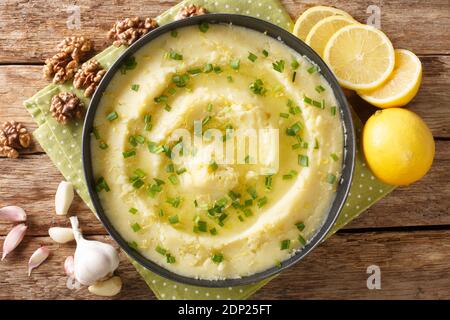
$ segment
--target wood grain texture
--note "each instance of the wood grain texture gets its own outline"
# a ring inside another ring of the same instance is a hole
[[[423,298],[450,299],[450,231],[422,231],[413,233],[405,232],[361,233],[338,233],[317,248],[302,261],[284,272],[277,278],[255,294],[253,299],[381,299],[412,299]],[[66,286],[66,277],[63,270],[63,263],[66,256],[74,254],[74,244],[57,245],[46,237],[26,237],[23,243],[0,264],[0,299],[100,299],[89,293],[85,287],[77,291],[68,290]],[[121,262],[118,273],[122,278],[124,284],[122,292],[113,299],[153,299],[154,296],[132,266],[121,253]],[[28,258],[40,244],[48,245],[52,252],[51,257],[28,277],[26,271]],[[378,265],[381,270],[381,290],[368,290],[366,284],[368,275],[366,271],[369,265]],[[97,236],[95,239],[104,241],[107,237]]]
[[[68,7],[74,4],[71,0],[55,1],[36,0],[32,1],[10,0],[2,0],[0,6],[0,63],[13,62],[31,63],[42,62],[49,56],[53,54],[55,45],[65,36],[76,34],[81,35],[89,35],[95,42],[97,51],[105,47],[107,43],[105,35],[116,20],[125,17],[138,15],[154,17],[179,2],[174,0],[155,1],[137,0],[133,1],[115,0],[100,1],[86,0],[76,2],[81,11],[81,29],[68,29],[67,22],[69,16]],[[419,0],[407,1],[397,0],[389,1],[377,0],[373,1],[361,0],[344,1],[334,0],[325,0],[321,1],[311,0],[282,0],[292,18],[298,17],[305,9],[314,5],[332,5],[347,11],[359,21],[365,23],[370,15],[367,11],[368,5],[378,5],[381,10],[381,23],[383,31],[389,36],[396,47],[409,49],[421,54],[450,54],[450,15],[449,10],[445,10],[449,5],[448,0],[432,0],[424,2]]]

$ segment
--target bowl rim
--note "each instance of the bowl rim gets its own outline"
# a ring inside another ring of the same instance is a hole
[[[82,157],[84,173],[89,194],[98,217],[110,235],[129,256],[145,268],[167,279],[189,285],[220,288],[247,285],[261,281],[279,273],[302,259],[324,239],[334,224],[346,201],[352,181],[355,163],[355,134],[351,111],[343,91],[334,75],[322,59],[309,46],[286,30],[269,22],[249,16],[234,14],[213,13],[171,22],[155,29],[145,35],[125,50],[111,66],[103,77],[89,104],[84,123],[82,137]],[[130,246],[115,229],[105,213],[95,188],[95,181],[92,167],[91,150],[91,141],[93,124],[98,105],[105,90],[125,59],[131,56],[148,43],[165,33],[181,28],[200,24],[205,22],[211,24],[232,24],[262,33],[280,41],[301,55],[306,57],[317,65],[332,89],[338,104],[338,108],[343,128],[344,140],[344,155],[341,178],[337,185],[336,194],[327,216],[317,232],[303,248],[277,266],[271,267],[265,270],[248,276],[218,280],[210,280],[187,277],[171,271],[146,258]]]

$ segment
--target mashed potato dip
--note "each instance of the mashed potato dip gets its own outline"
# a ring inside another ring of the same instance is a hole
[[[243,277],[266,270],[292,256],[310,240],[323,224],[333,200],[341,174],[343,153],[343,127],[332,89],[311,62],[282,43],[263,34],[239,26],[202,24],[170,32],[150,42],[125,61],[102,96],[95,118],[91,150],[96,189],[105,212],[114,227],[133,248],[149,259],[171,271],[187,277],[212,280]]]

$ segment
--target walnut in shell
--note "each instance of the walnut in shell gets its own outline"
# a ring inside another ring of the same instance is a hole
[[[92,60],[85,62],[75,75],[73,83],[74,87],[78,89],[85,89],[84,94],[86,97],[90,97],[95,91],[103,76],[107,72],[102,67],[98,61],[94,59],[90,59]]]
[[[84,61],[84,60],[92,49],[92,43],[89,39],[82,37],[68,37],[58,44],[57,49],[60,51],[53,56],[53,57],[46,59],[44,68],[43,69],[43,74],[45,78],[56,84],[64,83],[64,82],[73,78],[80,62]]]
[[[67,124],[69,120],[74,119],[82,119],[85,110],[84,105],[78,97],[74,94],[70,92],[62,92],[57,95],[53,96],[51,102],[50,111],[52,112],[52,116],[61,124]]]
[[[208,13],[207,9],[203,7],[194,5],[195,4],[191,4],[187,6],[181,9],[180,9],[175,18],[175,20],[179,20],[190,17],[195,16],[203,15]]]
[[[30,145],[31,136],[27,129],[20,123],[15,121],[8,121],[3,123],[2,127],[0,130],[0,152],[4,155],[10,158],[17,158],[19,154],[18,150],[26,148]]]
[[[141,37],[150,31],[158,27],[158,24],[155,19],[149,18],[142,19],[138,17],[128,18],[116,22],[113,27],[108,33],[108,38],[113,40],[113,45],[118,47],[122,45],[129,46]]]

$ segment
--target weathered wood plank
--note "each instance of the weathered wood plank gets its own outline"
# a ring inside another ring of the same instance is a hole
[[[112,0],[105,1],[83,0],[76,3],[80,9],[81,24],[79,29],[69,29],[67,23],[70,13],[68,11],[73,2],[68,0],[51,2],[42,0],[29,1],[5,0],[0,3],[0,62],[40,62],[53,53],[54,47],[59,40],[68,35],[89,35],[95,42],[97,51],[105,47],[107,43],[105,34],[117,19],[124,17],[139,15],[144,16],[156,16],[176,4],[177,0],[153,1],[138,0],[134,1]],[[392,40],[396,47],[409,49],[422,54],[450,54],[450,16],[449,11],[442,9],[449,6],[448,0],[412,1],[380,1],[355,0],[351,1],[325,0],[320,2],[313,0],[300,1],[291,0],[282,0],[291,16],[295,18],[307,8],[314,5],[332,5],[347,11],[361,22],[366,22],[370,14],[366,12],[369,5],[378,5],[381,10],[381,22],[382,28]],[[433,41],[429,41],[432,34]]]
[[[256,299],[381,299],[448,299],[450,295],[450,268],[448,264],[450,257],[450,231],[421,231],[413,233],[401,232],[363,233],[339,233],[317,248],[301,262],[286,271],[253,296]],[[58,245],[53,243],[47,237],[27,237],[17,250],[10,254],[8,258],[0,264],[0,286],[8,290],[0,290],[0,299],[98,299],[83,288],[78,291],[71,291],[66,288],[66,279],[63,269],[63,262],[66,256],[74,254],[74,244]],[[121,253],[122,261],[118,271],[124,282],[123,292],[114,299],[149,299],[154,297],[132,266]],[[41,244],[48,245],[52,251],[51,258],[33,272],[31,277],[27,277],[26,266],[29,256]],[[366,284],[368,275],[366,271],[369,265],[378,265],[381,270],[381,290],[368,290]]]
[[[424,72],[423,80],[421,88],[418,94],[408,107],[413,111],[417,113],[424,119],[431,129],[435,137],[450,137],[450,109],[442,106],[450,105],[450,92],[448,89],[450,86],[450,56],[425,56],[421,58],[423,64]],[[0,66],[0,122],[13,119],[22,122],[31,130],[35,129],[36,125],[26,110],[22,105],[23,101],[30,97],[46,85],[47,83],[41,76],[42,66]],[[376,109],[361,99],[355,94],[347,91],[350,102],[359,114],[366,118],[373,113]],[[42,151],[39,146],[35,146],[26,152],[30,153]]]
[[[450,141],[437,141],[437,152],[434,164],[428,175],[421,181],[406,188],[400,188],[365,212],[347,228],[380,228],[404,226],[450,225],[450,200],[448,196],[450,191]],[[29,215],[29,235],[46,235],[49,227],[69,224],[68,219],[54,214],[54,194],[62,177],[46,155],[30,155],[18,160],[0,158],[0,206],[16,204],[23,207]],[[69,212],[78,214],[87,234],[105,234],[104,229],[77,195]],[[0,221],[0,235],[5,235],[10,228],[10,224]]]

